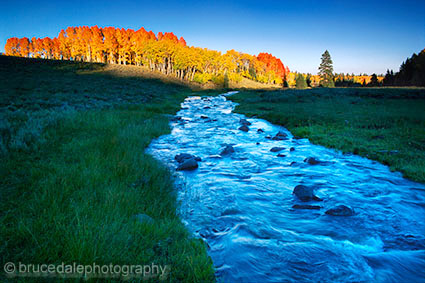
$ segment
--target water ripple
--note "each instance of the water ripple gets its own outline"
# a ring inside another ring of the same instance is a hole
[[[387,166],[358,156],[347,154],[309,143],[307,139],[294,139],[291,133],[284,128],[260,119],[247,119],[251,123],[249,132],[239,131],[240,119],[246,119],[243,115],[232,113],[235,105],[223,95],[216,97],[190,97],[186,99],[177,115],[182,118],[171,123],[172,132],[153,141],[146,151],[174,169],[177,165],[173,157],[180,153],[188,153],[201,157],[198,170],[175,173],[184,185],[179,192],[179,197],[182,202],[182,216],[189,229],[207,242],[219,279],[226,282],[273,282],[277,281],[296,282],[407,282],[425,282],[425,186],[402,178],[400,173],[390,172]],[[320,206],[320,209],[293,209],[294,204],[303,204],[291,192],[298,184],[315,187],[315,194],[324,201],[307,203]],[[350,206],[354,211],[354,216],[328,216],[325,211],[340,204]],[[228,156],[220,156],[221,150],[228,144],[233,145],[235,152]],[[288,135],[286,140],[270,139],[280,131]],[[309,156],[322,161],[316,165],[311,165],[304,161]],[[280,152],[270,152],[272,147],[285,147]]]

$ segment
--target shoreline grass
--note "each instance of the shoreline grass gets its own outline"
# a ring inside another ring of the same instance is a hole
[[[137,77],[117,77],[99,72],[95,65],[74,63],[56,63],[17,61],[0,61],[0,75],[2,75],[1,120],[2,163],[0,167],[0,206],[1,240],[0,251],[3,264],[7,262],[41,264],[58,264],[62,263],[139,265],[148,264],[167,265],[171,268],[167,280],[195,282],[214,281],[214,269],[203,242],[191,236],[179,217],[176,193],[170,171],[143,151],[152,139],[169,132],[168,115],[177,112],[181,101],[193,92],[185,87]],[[136,219],[138,214],[148,215],[153,221],[140,222]],[[90,73],[90,68],[95,68],[96,74]],[[6,279],[4,271],[0,277]],[[27,278],[36,281],[40,279]]]
[[[404,176],[415,181],[425,183],[425,88],[340,88],[328,89],[322,88],[307,90],[255,91],[241,91],[230,98],[239,104],[234,111],[250,116],[255,116],[283,126],[290,130],[294,135],[307,138],[313,143],[355,154],[375,160],[389,166],[391,170],[402,172]]]

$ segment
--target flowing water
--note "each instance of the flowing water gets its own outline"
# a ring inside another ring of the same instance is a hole
[[[201,157],[199,168],[193,171],[177,172],[177,180],[184,184],[179,190],[179,197],[182,203],[182,216],[189,229],[208,244],[208,251],[216,268],[218,280],[226,282],[280,282],[425,282],[425,186],[402,178],[401,174],[392,172],[385,165],[354,155],[349,155],[309,143],[308,139],[294,139],[290,132],[284,128],[260,119],[248,119],[252,124],[248,133],[238,130],[243,115],[232,113],[235,103],[226,99],[226,95],[214,97],[190,97],[186,99],[177,115],[182,119],[171,122],[172,132],[153,141],[146,151],[174,170],[178,163],[173,158],[180,153],[188,153]],[[294,209],[292,205],[303,204],[292,192],[296,185],[314,186],[316,195],[324,200],[307,203],[320,206],[322,209]],[[344,204],[354,209],[354,216],[333,216],[324,213],[339,204]],[[226,156],[218,155],[227,144],[233,145],[235,152]],[[287,140],[270,140],[279,130],[289,135]],[[314,157],[323,162],[312,166],[304,161],[306,157]],[[270,152],[271,147],[285,147],[281,152]]]

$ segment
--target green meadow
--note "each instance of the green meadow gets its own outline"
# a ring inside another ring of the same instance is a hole
[[[239,103],[236,112],[265,119],[273,123],[285,126],[296,136],[308,138],[311,142],[346,152],[354,153],[380,162],[389,166],[391,170],[402,172],[406,178],[425,183],[425,88],[317,88],[306,90],[252,91],[244,91],[232,96],[232,100]]]
[[[214,281],[214,270],[205,245],[201,240],[193,239],[177,214],[178,204],[171,174],[168,170],[143,151],[152,139],[169,132],[168,120],[179,108],[180,102],[187,96],[193,93],[190,88],[170,82],[138,76],[132,72],[115,72],[108,70],[105,65],[97,64],[19,58],[0,56],[0,132],[1,136],[0,147],[1,156],[0,175],[0,252],[3,263],[10,262],[59,264],[63,263],[140,265],[152,263],[169,267],[168,280],[195,282]],[[150,216],[137,218],[140,214]]]

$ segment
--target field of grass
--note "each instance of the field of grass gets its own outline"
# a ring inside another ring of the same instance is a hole
[[[235,95],[230,99],[241,104],[236,108],[236,112],[265,119],[273,123],[285,126],[295,135],[308,138],[311,142],[340,150],[353,153],[376,160],[390,166],[391,170],[401,171],[405,177],[421,182],[425,182],[425,89],[415,88],[356,88],[350,89],[336,88],[329,89],[263,91],[243,91]]]
[[[177,111],[182,100],[193,92],[187,87],[144,77],[130,72],[114,73],[104,65],[96,64],[15,58],[0,56],[0,189],[0,252],[3,266],[6,262],[64,264],[103,264],[140,265],[153,263],[170,266],[168,280],[193,282],[214,281],[214,269],[203,242],[190,236],[177,214],[178,206],[171,173],[150,156],[143,153],[152,138],[168,133],[169,116]],[[146,214],[154,220],[138,221],[137,214]]]

